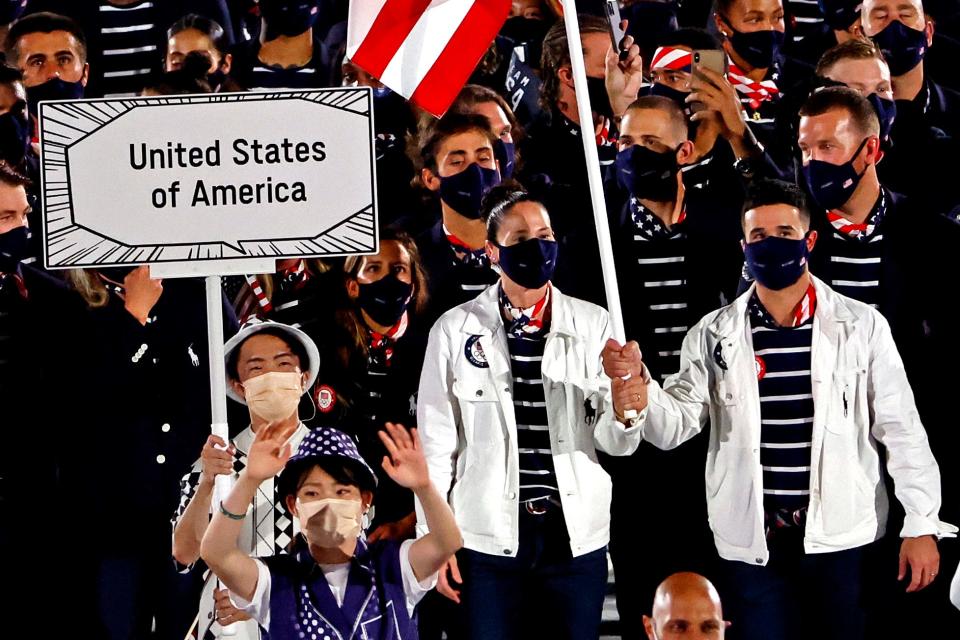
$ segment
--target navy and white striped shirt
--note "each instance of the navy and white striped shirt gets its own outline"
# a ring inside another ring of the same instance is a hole
[[[861,225],[842,225],[843,220],[832,221],[832,252],[830,256],[830,285],[838,292],[875,308],[879,307],[883,248],[883,238],[882,223],[887,210],[887,196],[882,190],[873,209]],[[851,232],[846,232],[840,229],[849,227],[857,229]]]
[[[513,383],[513,400],[517,429],[519,456],[520,494],[519,501],[523,503],[549,498],[559,499],[559,491],[554,469],[542,370],[542,362],[546,339],[546,331],[543,327],[535,331],[525,331],[517,327],[513,331],[507,323],[507,339]],[[501,301],[505,297],[501,290]]]
[[[760,397],[761,429],[760,459],[763,473],[764,506],[767,512],[801,509],[807,505],[809,497],[812,431],[814,412],[811,376],[811,353],[813,318],[812,308],[805,322],[795,327],[778,326],[754,294],[750,301],[750,318]]]
[[[123,97],[137,95],[142,90],[151,70],[159,66],[162,52],[157,49],[161,37],[157,30],[164,28],[158,22],[158,14],[154,0],[145,0],[121,7],[113,5],[105,0],[100,0],[98,15],[99,34],[91,38],[102,51],[101,68],[96,71],[102,75],[102,91],[105,97]]]
[[[637,284],[642,291],[642,297],[650,318],[648,335],[644,337],[643,349],[657,352],[662,370],[653,372],[661,381],[679,370],[679,355],[683,339],[687,331],[688,295],[685,260],[687,245],[682,220],[668,229],[657,216],[643,207],[635,197],[630,200],[630,211],[634,226],[632,259],[636,261]]]

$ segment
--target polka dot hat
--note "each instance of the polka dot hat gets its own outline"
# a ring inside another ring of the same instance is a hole
[[[359,453],[355,443],[348,435],[339,430],[327,427],[317,427],[308,433],[301,443],[296,453],[289,459],[279,477],[281,496],[296,493],[296,484],[303,470],[321,461],[335,459],[347,463],[353,470],[360,486],[373,488],[377,487],[377,477],[372,469]]]

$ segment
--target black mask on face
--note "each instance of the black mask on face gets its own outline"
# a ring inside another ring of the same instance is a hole
[[[689,117],[690,113],[690,105],[685,102],[686,97],[690,94],[690,91],[683,91],[677,90],[665,84],[655,82],[640,90],[640,96],[646,96],[648,95],[665,97],[674,101]]]
[[[555,270],[558,251],[558,245],[556,241],[537,238],[533,238],[508,246],[499,245],[499,265],[504,274],[517,284],[527,289],[538,289],[546,284],[552,277]]]
[[[410,301],[414,285],[400,281],[393,273],[388,275],[372,283],[359,283],[359,294],[358,301],[359,305],[373,321],[382,326],[393,326],[400,320]]]
[[[32,135],[30,121],[23,112],[25,108],[25,103],[20,103],[7,113],[0,115],[0,159],[15,167],[22,163],[29,149]]]
[[[605,86],[605,79],[602,77],[587,77],[587,85],[589,98],[592,110],[597,113],[608,118],[612,118],[613,114],[612,107]]]
[[[725,21],[732,34],[729,39],[734,51],[753,67],[759,69],[769,68],[778,59],[780,50],[783,45],[785,38],[784,32],[776,30],[770,30],[747,32],[736,31],[729,23]]]
[[[676,157],[676,151],[656,152],[640,145],[635,144],[619,152],[615,163],[618,183],[634,197],[661,202],[669,201],[677,196],[677,184],[676,175],[679,169]]]
[[[27,255],[29,248],[29,232],[27,226],[20,226],[0,234],[0,272],[5,273],[12,273],[16,271],[18,265]]]
[[[266,39],[271,40],[281,36],[292,37],[303,33],[312,27],[318,19],[319,13],[319,6],[317,0],[262,0],[259,4],[262,16],[266,23]]]
[[[84,86],[80,81],[74,82],[68,82],[58,78],[54,78],[42,84],[27,88],[27,99],[29,111],[31,115],[37,116],[38,112],[39,102],[47,100],[55,100],[78,99],[83,97],[84,91]]]

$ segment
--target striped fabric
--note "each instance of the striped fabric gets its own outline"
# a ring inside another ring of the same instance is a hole
[[[812,430],[814,411],[810,371],[813,318],[812,309],[805,322],[796,327],[780,327],[772,320],[755,294],[750,301],[750,318],[759,389],[761,416],[761,431],[760,458],[763,475],[764,506],[767,512],[801,509],[807,505],[809,498]]]
[[[880,300],[880,285],[882,269],[883,239],[881,225],[887,209],[887,197],[882,191],[874,208],[862,224],[850,224],[836,212],[828,212],[828,217],[833,228],[833,238],[830,271],[830,285],[840,293],[877,308]]]
[[[657,48],[651,61],[650,67],[651,71],[665,68],[672,70],[691,72],[692,66],[692,52],[687,50],[668,46],[663,46]]]
[[[103,92],[105,97],[123,97],[137,95],[143,87],[151,70],[158,66],[161,55],[157,43],[159,39],[158,30],[164,27],[158,24],[158,14],[154,0],[145,0],[122,7],[112,5],[104,0],[100,0],[98,15],[99,34],[92,39],[102,51],[100,72],[103,78]]]
[[[638,277],[637,285],[642,292],[642,298],[649,313],[649,334],[644,336],[643,349],[657,352],[663,370],[652,372],[662,380],[679,370],[679,356],[682,342],[687,330],[687,301],[688,297],[685,262],[687,244],[682,221],[668,229],[634,198],[630,204],[634,228],[631,260],[635,260],[635,272]]]
[[[784,0],[784,7],[791,23],[790,34],[791,40],[795,43],[799,43],[812,35],[818,34],[824,22],[824,18],[817,0]]]
[[[533,333],[518,330],[507,334],[507,338],[513,382],[514,411],[517,425],[520,477],[520,502],[524,503],[549,498],[559,498],[559,493],[553,465],[551,444],[542,374],[542,361],[546,339],[544,330]]]
[[[760,83],[749,79],[746,75],[732,60],[728,58],[728,79],[738,92],[742,108],[746,115],[746,120],[755,134],[760,132],[754,127],[770,128],[775,121],[777,106],[782,95],[777,85],[780,75],[779,65],[775,62],[773,67],[769,68],[766,76]]]
[[[281,90],[314,89],[326,86],[325,72],[312,66],[280,68],[258,64],[253,67],[250,75],[251,81],[248,90],[264,92],[268,91]]]

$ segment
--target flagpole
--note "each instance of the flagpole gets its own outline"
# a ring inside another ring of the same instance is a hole
[[[584,149],[590,194],[597,236],[606,298],[613,338],[621,344],[626,344],[626,338],[608,218],[596,142],[593,132],[593,118],[589,95],[575,0],[563,0],[563,13],[581,130],[581,141]],[[623,415],[628,420],[637,417],[636,410],[626,410]]]
[[[563,0],[563,12],[573,77],[581,131],[581,138],[586,160],[586,167],[597,236],[608,311],[610,315],[613,338],[623,344],[626,340],[607,212],[596,142],[593,132],[593,117],[590,103],[575,0]]]

